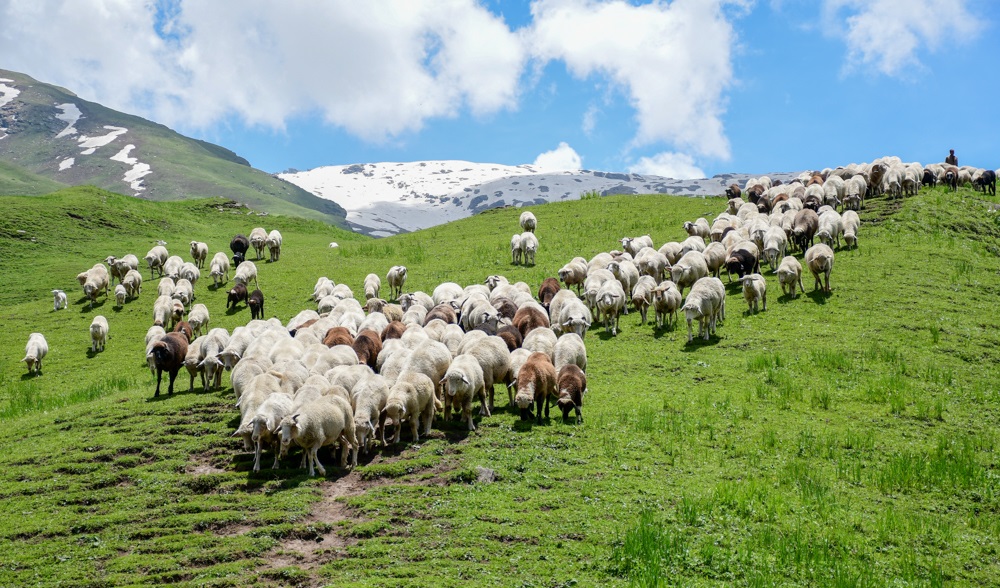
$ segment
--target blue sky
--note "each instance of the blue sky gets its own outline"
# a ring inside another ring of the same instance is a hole
[[[1000,43],[994,31],[1000,5],[993,0],[689,0],[641,2],[587,0],[479,1],[244,0],[236,4],[198,0],[0,0],[0,66],[69,88],[86,99],[161,122],[185,134],[224,145],[267,172],[364,162],[445,159],[645,173],[685,177],[731,172],[763,173],[835,166],[891,154],[925,163],[941,160],[954,147],[962,164],[1000,167],[992,121],[999,85],[995,72]]]

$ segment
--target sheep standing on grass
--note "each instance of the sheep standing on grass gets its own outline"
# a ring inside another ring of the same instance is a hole
[[[257,227],[251,230],[249,237],[249,243],[255,251],[257,260],[262,259],[268,233],[263,227]]]
[[[203,268],[208,254],[208,246],[206,243],[195,241],[190,241],[190,250],[191,256],[197,268]]]
[[[705,277],[695,282],[685,301],[683,308],[688,327],[688,343],[693,342],[692,321],[697,318],[699,324],[699,336],[706,340],[716,331],[716,324],[719,318],[725,318],[725,287],[718,278]]]
[[[606,332],[617,336],[619,317],[626,305],[625,298],[625,293],[620,282],[613,279],[605,282],[596,295],[596,302],[597,308],[602,316]]]
[[[641,320],[641,324],[646,324],[648,311],[649,307],[653,304],[654,290],[657,284],[653,277],[643,274],[633,288],[631,294],[631,300],[634,307],[640,314]]]
[[[534,214],[532,214],[530,210],[526,210],[521,213],[521,218],[517,219],[521,226],[521,230],[530,233],[535,233],[535,228],[538,224],[538,219],[536,219]]]
[[[570,411],[574,410],[576,414],[576,423],[580,425],[583,421],[582,412],[582,404],[587,388],[586,374],[577,364],[567,364],[560,369],[557,374],[557,404],[563,414],[563,421],[568,420]]]
[[[283,241],[281,233],[277,230],[272,230],[270,232],[265,240],[265,244],[269,252],[271,262],[277,262],[280,258],[282,242]]]
[[[391,267],[386,276],[386,281],[390,287],[390,299],[398,299],[402,294],[402,290],[405,284],[407,277],[407,267],[399,265]]]
[[[444,391],[444,420],[448,421],[453,408],[461,417],[461,421],[466,423],[469,431],[475,430],[472,414],[472,403],[475,398],[481,399],[484,417],[490,415],[485,387],[483,370],[475,357],[469,354],[460,354],[455,357],[441,381]]]
[[[365,277],[363,284],[364,293],[366,301],[374,298],[378,298],[381,286],[381,280],[378,275],[371,273]]]
[[[521,420],[528,420],[531,416],[532,403],[536,405],[536,422],[541,425],[543,405],[548,417],[549,400],[555,397],[556,392],[557,376],[555,369],[548,355],[536,352],[531,354],[519,370],[516,379],[517,393],[515,397],[515,402],[520,410]]]
[[[161,339],[153,344],[151,351],[153,355],[157,378],[157,385],[154,397],[159,396],[163,370],[167,371],[169,376],[168,394],[173,394],[173,387],[178,371],[182,367],[187,353],[188,343],[187,337],[181,333],[172,332],[167,334]]]
[[[212,277],[214,286],[218,288],[221,283],[228,282],[229,278],[230,265],[229,258],[222,252],[217,252],[213,257],[210,263],[210,276]]]
[[[620,239],[623,249],[634,257],[644,247],[653,247],[652,238],[648,235],[644,235],[639,237],[624,237]]]
[[[123,307],[127,297],[127,290],[125,286],[121,284],[115,285],[115,291],[116,307],[120,308]]]
[[[237,284],[243,284],[249,286],[250,281],[253,280],[255,288],[260,288],[256,278],[258,274],[256,265],[253,262],[245,261],[237,267],[234,277],[234,282]]]
[[[430,432],[435,412],[439,405],[435,393],[435,383],[423,373],[404,371],[399,376],[391,387],[384,410],[386,416],[392,419],[394,427],[394,434],[393,443],[398,443],[400,440],[403,421],[409,421],[413,441],[418,443],[421,418],[424,423],[423,432],[426,436]]]
[[[666,317],[668,327],[673,325],[676,321],[676,313],[681,308],[682,302],[682,295],[673,282],[666,279],[658,285],[654,290],[653,304],[655,312],[655,319],[657,328],[662,328]]]
[[[860,227],[860,219],[857,213],[852,210],[847,210],[842,214],[843,232],[843,236],[848,248],[857,248],[857,234]]]
[[[354,446],[353,465],[356,465],[356,453],[357,443],[352,412],[348,403],[335,396],[323,396],[303,404],[295,414],[286,416],[280,421],[281,443],[280,456],[284,457],[293,441],[304,449],[308,465],[309,476],[314,476],[317,469],[323,477],[327,472],[318,459],[318,450],[325,445],[332,445],[340,440],[341,446],[341,467],[346,468],[348,452]]]
[[[263,320],[264,312],[264,296],[260,289],[256,289],[247,297],[247,304],[251,311],[251,316],[252,320],[257,319]]]
[[[93,304],[102,291],[107,299],[110,285],[110,277],[107,268],[102,264],[98,263],[86,272],[86,277],[83,286],[84,293],[90,301],[89,308],[93,309]]]
[[[386,445],[384,427],[386,416],[382,411],[385,407],[390,390],[387,380],[379,374],[366,374],[350,389],[354,407],[354,417],[356,434],[359,445],[364,454],[368,453],[369,441],[375,441],[378,434],[382,445]]]
[[[151,272],[151,280],[154,276],[154,271],[158,271],[161,277],[163,276],[163,266],[168,258],[169,254],[166,248],[160,245],[157,245],[148,252],[144,258]]]
[[[62,309],[68,308],[68,301],[66,293],[62,290],[56,289],[52,291],[54,299],[54,311],[58,311],[61,307]]]
[[[796,284],[798,284],[799,289],[804,292],[804,287],[801,280],[802,267],[799,261],[793,256],[786,256],[781,261],[777,269],[778,280],[784,294],[788,294],[795,298],[797,297],[796,290]]]
[[[142,281],[141,273],[136,270],[130,269],[123,278],[122,284],[125,288],[128,297],[135,300],[141,292]]]
[[[271,469],[278,469],[281,442],[280,427],[281,420],[292,411],[293,400],[290,396],[283,394],[272,394],[258,407],[252,419],[252,430],[251,439],[255,448],[255,458],[253,468],[253,472],[259,472],[262,452],[265,446],[270,446],[274,453],[274,461]]]
[[[250,243],[246,236],[238,234],[231,239],[230,248],[233,253],[233,266],[238,267],[246,258],[246,253],[250,247]]]
[[[834,251],[828,246],[821,243],[809,248],[806,252],[804,259],[815,279],[814,291],[822,287],[823,291],[827,293],[831,291],[829,283],[830,274],[832,270],[834,262]],[[821,284],[821,274],[825,281],[825,285]]]
[[[741,278],[743,295],[749,306],[748,310],[754,313],[758,313],[758,303],[762,304],[762,309],[766,312],[766,282],[763,276],[755,273],[746,275]]]
[[[21,360],[27,364],[28,374],[42,375],[42,361],[48,351],[48,344],[44,336],[40,333],[35,332],[30,334],[25,349],[25,357]]]
[[[535,265],[536,254],[540,243],[534,233],[525,231],[520,237],[520,247],[522,258],[523,265]]]
[[[203,304],[194,304],[188,314],[188,322],[195,337],[200,336],[203,329],[207,329],[210,319],[210,314],[207,307]]]

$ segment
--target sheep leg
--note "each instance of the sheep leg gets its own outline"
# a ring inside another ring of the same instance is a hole
[[[279,459],[280,455],[279,450],[279,444],[276,440],[276,442],[272,444],[272,449],[274,453],[274,460],[272,465],[272,469],[279,469]]]
[[[156,390],[154,394],[154,398],[158,396],[160,392],[160,385],[162,377],[162,372],[161,368],[156,370],[157,380],[157,385]]]
[[[581,424],[583,421],[582,412],[580,406],[576,405],[574,407],[577,419],[577,421],[576,419],[577,424]]]
[[[472,412],[472,400],[471,396],[464,401],[462,409],[462,417],[468,424],[468,431],[475,431],[476,429],[475,425],[473,421]]]
[[[413,442],[419,442],[419,426],[420,414],[418,413],[410,417],[409,421]]]
[[[542,422],[543,405],[545,401],[545,397],[538,397],[535,402],[536,408],[536,423],[541,425],[543,421]]]
[[[381,413],[379,417],[378,429],[382,446],[386,446],[385,435],[385,423],[386,417],[385,413]]]
[[[259,472],[260,468],[260,459],[262,451],[262,443],[259,437],[255,442],[255,459],[253,469],[254,472]]]

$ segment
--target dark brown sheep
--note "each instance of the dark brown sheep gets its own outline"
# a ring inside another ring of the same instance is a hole
[[[295,337],[298,330],[306,328],[316,323],[320,319],[311,319],[299,325],[294,329],[290,330],[289,333],[291,337]]]
[[[731,282],[731,274],[736,273],[741,279],[744,275],[760,272],[759,261],[755,255],[745,249],[736,249],[726,258],[725,265]]]
[[[487,335],[494,336],[498,334],[498,330],[496,326],[488,322],[486,322],[476,326],[473,330],[477,330],[485,332]]]
[[[250,244],[246,236],[239,234],[232,238],[230,245],[230,247],[233,253],[233,268],[238,267],[245,259],[246,252],[249,248]]]
[[[742,193],[739,185],[734,183],[727,188],[725,192],[727,199],[740,198]]]
[[[323,340],[323,344],[331,348],[337,345],[342,345],[353,346],[355,340],[348,329],[344,327],[339,326],[330,328],[325,334]]]
[[[520,416],[522,420],[528,420],[531,416],[531,407],[534,402],[536,408],[536,422],[541,425],[543,405],[547,418],[549,409],[549,400],[555,397],[556,391],[556,374],[555,369],[547,354],[536,352],[531,354],[519,370],[516,380],[517,384],[517,394],[514,400],[520,410]]]
[[[431,320],[438,319],[442,320],[446,323],[451,324],[457,324],[458,321],[456,313],[453,307],[447,303],[443,303],[435,306],[427,312],[423,325],[427,325]]]
[[[869,180],[868,184],[871,193],[875,195],[879,195],[883,193],[882,188],[882,180],[888,167],[883,164],[879,163],[872,165],[869,171]]]
[[[813,245],[814,236],[818,228],[818,216],[815,211],[808,209],[804,209],[797,212],[793,220],[792,238],[799,250],[804,252]]]
[[[984,194],[996,195],[996,182],[997,180],[995,171],[991,170],[985,170],[977,180],[976,185],[981,188]]]
[[[807,182],[806,187],[815,184],[822,186],[824,184],[824,180],[821,174],[815,173],[811,177],[809,181]]]
[[[505,325],[497,331],[497,336],[503,339],[508,348],[509,351],[513,351],[518,348],[520,348],[523,341],[523,337],[518,329],[512,325]]]
[[[228,293],[227,304],[227,310],[231,307],[235,309],[238,303],[242,301],[242,302],[246,303],[248,298],[248,292],[245,284],[241,283],[237,283]]]
[[[263,319],[264,313],[264,296],[260,289],[255,289],[249,296],[247,302],[248,306],[250,307],[252,320],[257,319]]]
[[[587,386],[586,374],[575,364],[568,364],[560,368],[557,379],[557,403],[563,414],[564,421],[568,419],[571,410],[575,410],[577,424],[583,423],[582,410],[583,398],[586,392]]]
[[[354,341],[352,347],[357,355],[360,364],[368,365],[373,371],[376,370],[376,360],[382,348],[382,342],[379,334],[372,330],[368,329],[360,331]]]
[[[402,337],[402,335],[406,330],[406,326],[401,321],[395,320],[390,322],[381,332],[380,337],[383,343],[389,339],[397,339]]]
[[[756,205],[766,191],[763,185],[759,184],[755,184],[746,190],[746,194],[749,201]]]
[[[498,311],[500,318],[505,318],[509,320],[512,320],[518,308],[516,303],[508,297],[498,297],[493,303],[493,307]]]
[[[945,169],[945,182],[953,191],[957,191],[959,176],[959,168],[952,166]]]
[[[547,310],[552,299],[559,291],[561,287],[557,278],[548,277],[543,280],[539,288],[538,295],[538,299],[542,306]]]
[[[162,376],[162,371],[168,371],[169,377],[168,394],[172,394],[174,382],[178,372],[184,363],[188,347],[188,342],[183,333],[173,332],[167,334],[153,345],[151,349],[157,374],[157,385],[154,397],[159,395]]]
[[[180,321],[174,326],[173,332],[179,333],[183,334],[189,343],[193,338],[193,331],[190,325],[187,321]]]
[[[550,327],[549,319],[546,313],[534,306],[528,305],[518,309],[513,318],[512,323],[520,332],[522,337],[526,337],[533,329],[541,327]]]

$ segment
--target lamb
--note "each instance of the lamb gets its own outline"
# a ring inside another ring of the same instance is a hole
[[[522,257],[523,265],[535,265],[535,259],[539,244],[538,240],[534,233],[530,232],[525,232],[521,235],[520,246]]]
[[[688,327],[688,343],[693,342],[692,321],[698,318],[699,326],[699,335],[706,340],[715,333],[717,320],[725,317],[725,288],[718,278],[705,277],[695,282],[683,306]]]
[[[255,264],[249,261],[245,261],[238,266],[235,273],[234,280],[235,284],[244,284],[248,286],[250,281],[253,280],[255,287],[259,288],[259,285],[257,281],[257,269]]]
[[[704,254],[699,251],[689,251],[683,255],[671,269],[670,274],[671,278],[681,295],[686,287],[691,287],[698,280],[709,275],[709,271],[707,261]]]
[[[802,267],[799,261],[793,256],[786,256],[781,261],[777,269],[778,281],[782,288],[782,292],[796,298],[796,282],[800,290],[804,292],[804,287],[801,280]]]
[[[544,404],[546,416],[548,416],[549,399],[556,396],[556,371],[549,357],[545,354],[536,352],[531,354],[519,370],[516,378],[517,390],[515,401],[520,410],[521,420],[527,420],[531,415],[531,407],[534,402],[536,406],[536,420],[537,424],[542,424],[542,409]]]
[[[270,258],[269,257],[270,262],[277,262],[280,258],[281,248],[283,239],[281,233],[277,230],[271,230],[268,234],[265,240],[265,245],[268,249]]]
[[[617,335],[619,316],[625,307],[625,293],[621,284],[616,280],[609,280],[602,285],[596,296],[596,301],[598,308],[604,319],[605,331],[613,335]]]
[[[288,448],[293,441],[304,449],[308,464],[309,476],[314,476],[317,469],[322,477],[327,472],[318,459],[318,451],[320,447],[341,441],[341,468],[346,467],[348,452],[353,446],[352,465],[356,465],[358,443],[350,404],[337,396],[323,396],[302,405],[295,414],[287,415],[280,421],[281,445],[280,456],[286,455]]]
[[[51,291],[53,295],[54,299],[54,311],[57,311],[61,308],[68,308],[68,299],[66,294],[63,290],[55,289]]]
[[[843,236],[848,248],[857,248],[857,233],[860,226],[860,219],[857,213],[852,210],[849,210],[844,212],[842,216],[843,230]]]
[[[189,280],[182,278],[176,280],[174,290],[171,296],[173,299],[179,301],[185,307],[189,306],[192,302],[194,297],[193,290],[193,286]]]
[[[830,293],[829,277],[833,267],[834,259],[834,251],[828,246],[821,243],[809,248],[806,252],[804,259],[815,279],[814,291],[822,286],[820,275],[823,274],[825,281],[824,292]]]
[[[663,328],[664,317],[669,327],[675,323],[677,310],[681,308],[682,300],[682,295],[675,285],[672,281],[667,280],[660,283],[654,290],[653,304],[655,312],[656,328]]]
[[[207,330],[208,325],[210,321],[210,314],[207,307],[203,304],[194,304],[188,314],[188,322],[191,327],[193,333],[196,337],[200,336],[203,328]]]
[[[648,234],[638,237],[631,238],[629,237],[623,237],[621,240],[622,248],[634,257],[643,247],[653,247],[652,239]]]
[[[570,410],[574,410],[576,414],[576,424],[583,423],[582,410],[583,398],[587,390],[586,374],[577,364],[567,364],[557,371],[557,404],[563,414],[563,421],[568,419]]]
[[[43,334],[35,332],[29,335],[25,350],[25,356],[21,361],[26,363],[28,374],[42,375],[42,361],[47,354],[48,350],[48,344]]]
[[[654,290],[657,284],[653,277],[646,275],[642,275],[639,279],[635,286],[631,292],[631,300],[634,307],[640,314],[641,320],[640,324],[646,324],[648,309],[653,303]]]
[[[404,266],[392,266],[386,275],[386,280],[390,287],[390,299],[394,298],[398,300],[402,293],[402,289],[405,284],[407,277],[407,268]],[[405,304],[403,309],[406,310]],[[428,309],[434,305],[432,304]]]
[[[293,399],[285,394],[273,394],[268,396],[255,412],[251,420],[252,428],[251,438],[255,448],[255,458],[253,468],[254,472],[260,472],[260,460],[263,448],[270,445],[274,452],[274,461],[271,469],[278,469],[279,461],[281,438],[279,434],[281,420],[291,412],[293,407]]]
[[[195,264],[199,269],[204,267],[208,252],[208,247],[206,243],[195,241],[190,241],[190,252]]]
[[[179,370],[182,366],[187,353],[188,341],[185,334],[173,332],[167,334],[153,345],[151,351],[153,355],[157,378],[157,385],[154,397],[159,396],[163,370],[167,371],[169,376],[168,394],[172,394],[174,382]]]
[[[441,381],[444,391],[444,417],[446,422],[449,418],[453,407],[460,414],[461,421],[466,422],[469,431],[475,430],[472,414],[472,405],[473,399],[478,397],[482,404],[481,412],[485,417],[490,415],[489,405],[486,394],[483,370],[476,358],[470,354],[460,354],[455,357]]]
[[[134,299],[141,293],[142,279],[141,274],[136,270],[130,269],[125,275],[121,285],[125,286],[127,297]]]
[[[163,276],[163,266],[168,258],[169,255],[167,250],[164,246],[156,245],[146,255],[144,258],[150,270],[151,276],[151,280],[154,276],[153,271],[158,269],[160,276]]]
[[[433,380],[423,373],[409,371],[403,371],[390,389],[383,412],[387,417],[392,419],[394,426],[394,434],[393,443],[398,443],[400,439],[403,420],[409,420],[413,442],[419,442],[419,420],[423,419],[424,425],[423,432],[426,437],[430,432],[438,402],[435,393],[435,385]],[[475,430],[471,422],[471,408],[470,410],[470,430]]]
[[[696,236],[701,238],[706,241],[711,240],[711,229],[706,218],[698,218],[693,222],[685,222],[683,227],[690,236]]]
[[[756,314],[758,311],[758,303],[760,302],[764,311],[766,311],[766,281],[762,275],[754,273],[741,277],[743,295],[749,306],[748,310]]]
[[[264,296],[260,289],[256,289],[247,297],[247,304],[251,311],[251,319],[259,319],[263,320],[264,312]]]
[[[127,289],[122,284],[118,284],[115,288],[116,307],[120,308],[123,307],[127,297]]]
[[[256,227],[249,233],[249,243],[255,251],[257,260],[262,259],[266,241],[268,234],[264,228],[260,227]]]
[[[367,455],[369,440],[374,440],[376,435],[379,434],[382,445],[386,445],[384,427],[387,414],[383,412],[389,396],[390,388],[386,379],[378,374],[366,374],[358,380],[351,390],[351,395],[354,407],[354,417],[356,434],[360,448]]]
[[[534,214],[528,210],[521,213],[519,220],[519,224],[522,229],[521,231],[534,233],[537,225],[537,220]]]
[[[521,235],[516,233],[512,235],[510,242],[510,247],[513,265],[518,265],[522,263]]]
[[[559,279],[569,288],[576,285],[577,293],[579,294],[584,281],[587,276],[587,263],[585,259],[578,257],[572,260],[561,268],[558,273]]]
[[[227,301],[227,310],[230,308],[236,309],[237,304],[240,302],[248,303],[248,293],[246,285],[242,283],[238,283],[228,292]]]

